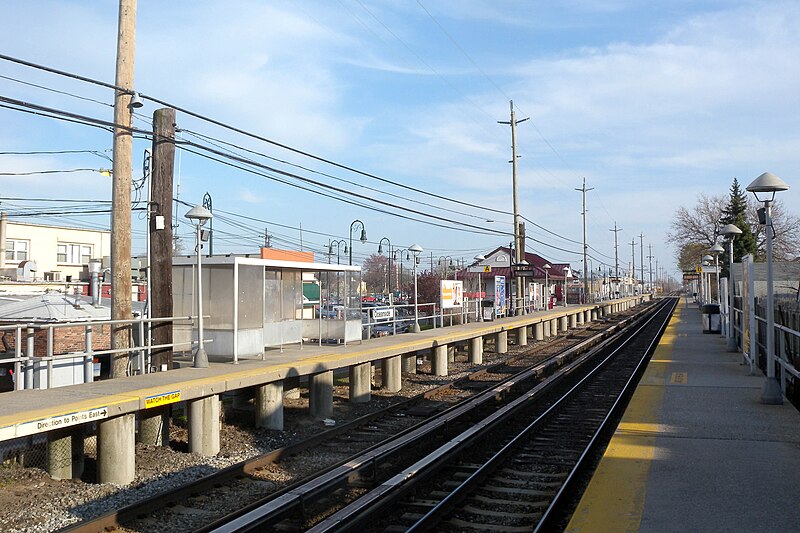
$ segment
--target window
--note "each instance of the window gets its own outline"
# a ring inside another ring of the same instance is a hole
[[[25,240],[6,239],[6,246],[5,259],[12,261],[23,261],[28,259],[29,245],[29,241]]]
[[[58,244],[57,249],[57,263],[78,264],[88,264],[91,259],[93,254],[93,250],[91,245],[71,244]]]

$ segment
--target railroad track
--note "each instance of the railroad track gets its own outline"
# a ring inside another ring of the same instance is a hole
[[[504,361],[473,373],[466,377],[318,435],[314,438],[263,455],[225,469],[188,485],[68,528],[64,531],[82,532],[109,531],[119,527],[149,529],[142,520],[158,524],[159,518],[153,514],[163,508],[170,514],[196,515],[196,529],[214,519],[199,512],[214,493],[235,494],[242,491],[242,484],[253,483],[264,488],[261,496],[273,500],[280,499],[282,494],[296,492],[299,485],[293,485],[277,492],[262,481],[261,472],[292,461],[301,461],[307,453],[324,454],[330,466],[316,475],[310,489],[303,496],[301,517],[296,518],[297,508],[285,507],[282,528],[301,530],[310,523],[304,515],[309,514],[311,496],[323,496],[342,485],[341,478],[347,479],[349,487],[345,492],[345,501],[357,499],[379,475],[370,466],[353,468],[354,454],[375,454],[382,448],[397,446],[385,444],[400,435],[410,435],[407,440],[412,441],[419,436],[422,427],[432,419],[443,416],[448,424],[460,418],[463,424],[471,424],[483,415],[462,406],[469,402],[486,404],[488,410],[496,409],[492,400],[474,400],[483,394],[486,399],[499,395],[509,398],[515,394],[516,382],[554,371],[569,354],[579,354],[602,340],[631,319],[621,315],[601,324],[573,331],[546,344],[533,347]],[[453,432],[448,431],[422,441],[425,445],[419,446],[416,455],[426,455]],[[259,493],[248,488],[247,494]],[[319,481],[324,475],[328,481]]]

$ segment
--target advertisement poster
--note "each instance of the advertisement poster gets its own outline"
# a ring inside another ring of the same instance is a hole
[[[463,303],[463,281],[451,280],[440,280],[441,307],[444,309],[462,307]]]
[[[495,316],[505,316],[506,310],[506,281],[505,276],[495,276],[494,280],[495,292]]]

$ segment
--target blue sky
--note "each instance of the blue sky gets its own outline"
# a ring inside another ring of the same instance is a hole
[[[781,197],[793,212],[800,186],[798,98],[800,94],[800,4],[792,1],[586,1],[392,0],[169,2],[138,0],[135,84],[139,91],[290,146],[402,184],[399,188],[339,169],[179,114],[177,126],[311,169],[271,164],[397,205],[451,219],[458,228],[471,223],[502,234],[489,235],[436,227],[326,198],[185,153],[180,157],[180,199],[195,204],[209,191],[215,208],[266,221],[238,220],[244,227],[215,220],[215,251],[255,252],[267,227],[276,247],[298,247],[302,225],[303,246],[321,251],[330,239],[347,239],[351,221],[363,220],[371,243],[355,246],[356,258],[374,253],[382,236],[399,248],[418,243],[438,257],[468,258],[510,241],[511,216],[482,209],[511,211],[510,131],[497,120],[508,120],[509,99],[514,99],[518,118],[531,118],[518,126],[520,214],[550,231],[528,226],[529,250],[581,269],[581,194],[575,190],[586,177],[589,237],[594,265],[613,262],[613,226],[618,223],[621,264],[630,260],[630,239],[643,233],[659,264],[674,268],[674,251],[664,242],[670,219],[677,207],[693,205],[698,193],[726,194],[734,176],[744,185],[768,169],[794,187]],[[117,2],[42,1],[0,3],[0,47],[1,53],[113,83]],[[0,151],[107,150],[112,146],[110,133],[0,108]],[[112,120],[112,107],[21,84],[11,78],[110,103],[109,91],[0,60],[0,95]],[[110,199],[110,180],[93,171],[64,174],[2,177],[0,197]],[[2,172],[108,167],[108,162],[93,154],[0,155]],[[108,217],[63,216],[61,223],[108,226]],[[133,252],[143,251],[144,222],[135,214]],[[134,122],[145,129],[157,105],[147,101]],[[134,142],[134,179],[138,175],[146,139]],[[460,205],[410,191],[407,186],[464,202]],[[312,169],[351,181],[345,184],[311,173]],[[0,206],[7,209],[36,204],[4,200]],[[179,234],[191,238],[179,207]]]

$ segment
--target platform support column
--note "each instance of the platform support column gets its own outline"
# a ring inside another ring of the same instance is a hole
[[[284,392],[284,398],[287,399],[297,400],[301,398],[300,383],[299,377],[292,377],[290,378],[286,378],[283,380]]]
[[[456,348],[455,344],[451,344],[449,345],[448,346],[448,351],[447,353],[448,363],[455,363],[455,358]]]
[[[548,339],[551,335],[551,322],[550,320],[546,320],[542,322],[543,339]]]
[[[573,329],[577,328],[578,324],[578,315],[577,313],[569,316],[569,329]]]
[[[583,311],[579,311],[575,316],[576,318],[577,324],[581,326],[584,325],[585,321],[585,314]]]
[[[587,323],[591,323],[592,321],[592,319],[591,310],[585,310],[584,313],[584,322]]]
[[[551,336],[555,336],[557,335],[559,331],[558,324],[558,318],[554,318],[550,320],[550,330]]]
[[[401,356],[396,356],[390,357],[382,360],[382,388],[390,392],[397,392],[401,390],[402,386],[402,365]]]
[[[568,329],[568,317],[566,316],[562,316],[559,320],[559,331],[566,332]]]
[[[355,403],[366,403],[371,400],[372,372],[372,367],[371,363],[367,362],[366,363],[356,364],[349,367],[349,401]]]
[[[137,442],[148,445],[155,446],[167,446],[169,442],[170,405],[164,405],[163,406],[155,407],[140,411],[139,418],[139,431],[137,437]]]
[[[446,376],[448,373],[448,344],[444,344],[435,347],[433,351],[433,356],[431,362],[433,375],[438,376]]]
[[[540,322],[533,325],[533,337],[535,341],[540,341],[544,340],[544,326],[542,322]]]
[[[415,351],[411,353],[403,354],[402,357],[402,369],[404,373],[415,374],[417,373],[417,356]]]
[[[527,346],[528,342],[527,333],[527,327],[524,326],[516,329],[516,344],[519,346]]]
[[[284,393],[284,385],[283,381],[276,381],[261,385],[256,387],[254,403],[255,417],[255,427],[276,430],[283,430],[284,424],[283,416],[284,414],[283,405]]]
[[[504,330],[496,333],[495,344],[495,352],[499,354],[504,354],[508,352],[508,331]]]
[[[472,364],[483,364],[483,337],[481,336],[470,339],[469,350],[469,362]]]
[[[119,485],[127,485],[135,479],[135,414],[131,413],[98,422],[97,437],[97,483],[113,483]]]
[[[322,419],[330,418],[333,414],[333,371],[326,371],[320,373],[309,375],[309,407],[311,416],[315,418]]]
[[[82,477],[84,466],[84,429],[82,425],[50,431],[47,435],[47,470],[52,479],[76,479]]]
[[[187,402],[188,417],[189,451],[205,456],[216,456],[220,450],[220,400],[217,394],[193,400]]]

